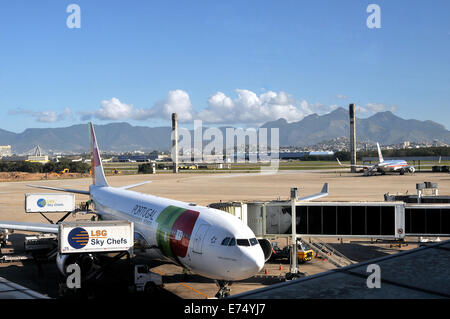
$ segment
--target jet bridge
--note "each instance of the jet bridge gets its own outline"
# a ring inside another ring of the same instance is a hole
[[[404,217],[404,202],[299,202],[296,205],[297,224],[296,222],[297,234],[306,235],[309,237],[349,237],[391,239],[399,239],[404,237],[404,232],[405,227],[403,215]],[[289,234],[291,226],[290,218],[291,214],[291,207],[289,202],[281,202],[267,202],[262,210],[265,215],[266,225],[264,236]]]
[[[409,236],[450,237],[450,204],[445,203],[431,204],[414,204],[396,201],[388,202],[296,202],[296,228],[298,236],[316,237],[361,238],[386,239],[399,240]],[[257,237],[276,237],[291,236],[291,201],[271,201],[269,202],[249,202],[240,204],[246,206],[247,214],[247,223]]]
[[[450,204],[405,204],[405,236],[414,236],[445,237],[450,236]]]

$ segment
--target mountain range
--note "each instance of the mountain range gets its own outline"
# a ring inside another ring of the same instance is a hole
[[[406,120],[395,115],[389,111],[377,113],[365,119],[356,118],[356,128],[357,140],[375,143],[378,142],[384,145],[397,144],[405,141],[416,142],[431,142],[435,139],[445,143],[450,143],[450,132],[442,125],[429,120],[421,121],[412,119]],[[323,141],[342,136],[349,137],[349,111],[341,107],[327,114],[320,116],[316,114],[312,114],[297,122],[289,123],[284,119],[265,123],[262,127],[270,128],[275,127],[279,128],[280,145],[285,146],[304,146],[313,145]]]
[[[377,113],[367,118],[356,118],[356,124],[357,140],[383,144],[397,144],[405,141],[416,142],[431,142],[435,140],[450,144],[450,132],[442,125],[432,121],[406,120],[395,115],[389,111]],[[349,119],[348,110],[339,108],[325,115],[312,114],[297,122],[288,123],[284,118],[262,124],[262,128],[279,128],[280,146],[306,146],[315,144],[338,137],[349,135]],[[26,153],[38,145],[43,149],[49,152],[70,152],[77,153],[89,151],[89,132],[87,124],[80,124],[62,128],[30,128],[21,133],[15,133],[0,129],[0,145],[11,145],[14,154]],[[106,151],[121,152],[139,150],[145,151],[158,150],[169,151],[171,146],[171,127],[156,127],[134,126],[124,122],[101,125],[96,124],[96,133],[100,149]],[[225,127],[220,128],[224,133]]]

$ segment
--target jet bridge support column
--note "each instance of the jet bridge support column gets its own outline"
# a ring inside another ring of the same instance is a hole
[[[291,247],[290,270],[291,274],[297,274],[298,270],[297,259],[297,254],[296,221],[296,200],[298,197],[298,189],[296,188],[291,188],[291,207],[292,227]]]

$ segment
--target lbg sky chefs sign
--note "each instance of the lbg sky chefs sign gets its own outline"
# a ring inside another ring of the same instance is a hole
[[[125,221],[99,221],[95,222],[83,221],[81,222],[65,222],[60,224],[59,235],[59,248],[61,254],[72,253],[95,252],[129,251],[133,246],[134,232],[133,222]]]
[[[75,194],[60,194],[51,193],[47,194],[25,194],[25,211],[28,213],[33,213],[56,212],[69,212],[75,210]]]

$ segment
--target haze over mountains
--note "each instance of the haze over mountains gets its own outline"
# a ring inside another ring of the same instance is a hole
[[[395,115],[389,111],[377,113],[368,118],[356,120],[357,139],[374,143],[378,141],[382,144],[396,144],[404,141],[419,142],[431,142],[435,139],[450,144],[450,132],[442,125],[432,121],[406,120]],[[349,120],[348,109],[339,108],[325,115],[312,114],[297,122],[289,123],[284,119],[268,122],[260,126],[267,128],[279,128],[280,146],[302,146],[313,145],[326,140],[349,135]],[[63,128],[26,129],[23,133],[15,133],[0,129],[0,145],[12,145],[12,151],[17,154],[26,152],[39,145],[45,150],[55,152],[82,152],[90,150],[88,124],[81,124]],[[96,133],[100,149],[104,151],[122,152],[138,150],[147,151],[155,150],[168,151],[171,146],[170,133],[171,127],[156,127],[134,126],[127,123],[112,123],[103,125],[96,124]],[[224,126],[220,129],[224,131]]]

